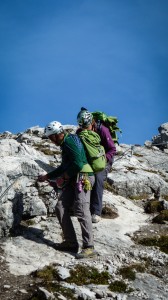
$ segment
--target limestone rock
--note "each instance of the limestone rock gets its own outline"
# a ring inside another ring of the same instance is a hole
[[[159,133],[158,135],[153,137],[152,140],[152,144],[157,146],[158,147],[163,150],[164,148],[168,148],[168,122],[163,124],[158,128]]]

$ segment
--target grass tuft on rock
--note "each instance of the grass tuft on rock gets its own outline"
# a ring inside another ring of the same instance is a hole
[[[145,200],[149,197],[148,196],[147,194],[141,194],[137,195],[130,195],[129,198],[131,200]]]
[[[89,266],[85,266],[78,264],[80,265],[76,265],[74,269],[70,271],[71,276],[65,280],[69,283],[74,283],[78,285],[99,284],[103,284],[105,285],[109,283],[109,279],[111,278],[110,274],[106,271],[100,272],[94,267]]]
[[[165,253],[168,254],[168,235],[163,235],[159,237],[144,238],[139,240],[138,243],[145,246],[154,246],[159,247],[160,250]]]
[[[56,269],[52,266],[51,265],[47,266],[40,270],[37,270],[34,274],[34,276],[44,280],[45,281],[59,280],[58,274]]]
[[[122,281],[117,280],[115,281],[110,283],[109,288],[110,291],[114,292],[123,293],[127,292],[127,287],[126,283]]]
[[[114,194],[114,195],[118,195],[116,188],[111,184],[109,182],[105,181],[104,184],[104,189]]]
[[[136,263],[138,264],[132,264],[128,266],[120,268],[119,270],[119,274],[124,278],[122,279],[135,280],[136,278],[136,274],[135,270],[136,271],[140,273],[145,272],[145,266],[142,264]]]
[[[163,210],[163,203],[161,201],[155,200],[151,200],[153,201],[148,201],[145,206],[144,208],[145,212],[151,214],[149,213],[154,213],[159,212]]]
[[[105,205],[102,209],[102,213],[101,216],[102,218],[113,219],[118,217],[118,214],[113,210],[112,209],[112,208],[106,205],[106,207]]]
[[[131,266],[127,266],[129,267],[124,267],[120,268],[119,273],[124,279],[133,280],[135,280],[136,277],[135,272]]]
[[[153,223],[163,224],[167,223],[165,222],[168,221],[168,210],[163,210],[159,215],[155,216],[152,220]]]

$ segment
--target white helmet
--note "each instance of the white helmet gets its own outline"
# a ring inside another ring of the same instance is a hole
[[[62,132],[63,132],[63,127],[61,123],[56,121],[53,121],[51,122],[45,127],[44,134],[48,137],[53,134],[58,134]]]
[[[79,125],[80,126],[84,128],[87,128],[91,123],[92,125],[93,116],[91,112],[90,112],[86,109],[82,107],[80,112],[78,113],[77,117],[77,121]]]

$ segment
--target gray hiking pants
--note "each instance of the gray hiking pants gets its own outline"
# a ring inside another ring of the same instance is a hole
[[[100,216],[102,212],[102,202],[104,186],[104,182],[107,178],[107,176],[111,169],[112,163],[110,163],[108,162],[105,169],[104,170],[99,172],[95,174],[95,183],[91,192],[91,196],[90,207],[91,215],[95,214]]]
[[[80,224],[82,234],[83,246],[85,248],[93,246],[93,238],[92,223],[90,209],[90,196],[91,192],[90,190],[86,191],[82,190],[80,193],[78,190],[77,185],[73,185],[69,184],[63,190],[58,200],[56,207],[56,214],[58,218],[61,227],[63,231],[64,239],[73,243],[78,243],[77,238],[72,221],[70,215],[70,211],[73,206],[74,210],[74,213],[78,220]],[[94,185],[95,177],[93,176],[87,176],[92,186]]]

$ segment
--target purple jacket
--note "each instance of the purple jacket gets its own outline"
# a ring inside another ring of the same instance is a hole
[[[98,133],[101,139],[101,144],[104,146],[106,155],[107,161],[112,162],[113,160],[113,158],[116,153],[116,148],[113,140],[112,139],[110,132],[108,128],[101,124],[100,128],[97,133]]]

